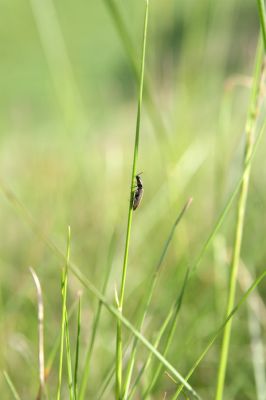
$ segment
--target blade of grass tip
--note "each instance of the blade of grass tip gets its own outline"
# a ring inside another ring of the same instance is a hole
[[[162,354],[165,356],[172,339],[174,331],[176,326],[177,318],[183,299],[186,287],[188,280],[189,273],[189,269],[187,269],[183,282],[180,293],[179,293],[177,298],[160,329],[153,346],[157,349],[159,346],[161,339],[167,328],[171,320],[172,320],[169,331],[166,343],[164,350]],[[145,371],[151,363],[153,355],[154,354],[150,353],[145,363],[141,369],[133,385],[129,396],[129,400],[133,397],[134,393],[141,378]],[[145,391],[143,396],[148,396],[153,386],[149,386]],[[159,376],[161,369],[160,370],[161,365],[159,365],[154,375],[157,380],[157,375]],[[152,385],[154,382],[152,379]]]
[[[244,175],[240,190],[237,208],[237,218],[235,230],[235,234],[233,252],[230,271],[229,284],[229,290],[227,300],[226,315],[230,314],[234,305],[237,279],[238,269],[240,258],[241,249],[244,226],[246,206],[250,177],[251,165],[250,163]],[[262,78],[264,76],[262,67],[264,50],[260,38],[259,40],[255,65],[253,85],[247,119],[245,128],[246,136],[245,155],[244,153],[243,170],[249,161],[253,150],[255,130],[258,114],[259,103],[261,94],[261,87],[263,83]],[[230,341],[231,334],[232,320],[226,325],[223,335],[222,344],[220,355],[215,400],[222,400],[223,396],[225,379]]]
[[[138,104],[136,125],[134,150],[131,181],[129,200],[128,218],[124,258],[121,281],[119,303],[118,310],[122,315],[124,298],[126,278],[128,259],[130,237],[132,221],[132,215],[133,211],[132,204],[132,189],[134,185],[134,181],[136,172],[136,167],[138,155],[139,140],[140,132],[140,127],[142,103],[143,92],[144,76],[146,45],[147,34],[148,18],[149,2],[150,1],[146,0],[146,9],[145,13],[143,37],[142,46],[142,55],[140,79],[139,90]],[[116,355],[116,399],[121,400],[122,390],[122,327],[121,322],[119,319],[117,322],[117,332]]]
[[[81,295],[79,295],[78,310],[77,327],[76,346],[75,366],[74,371],[74,386],[75,398],[77,398],[77,391],[78,373],[79,359],[80,341],[80,337],[81,319]]]
[[[6,371],[3,371],[3,374],[8,385],[13,396],[15,400],[21,400],[21,398],[18,393],[10,377]]]
[[[70,227],[68,229],[67,243],[67,247],[65,261],[65,267],[63,268],[62,275],[61,287],[62,303],[62,312],[61,331],[60,348],[58,376],[58,381],[57,400],[60,400],[61,395],[62,375],[63,364],[64,344],[65,337],[66,313],[66,309],[67,287],[67,277],[69,260],[70,252],[70,238],[71,234]]]
[[[176,228],[179,223],[192,202],[192,197],[186,203],[176,219],[172,227],[169,235],[163,247],[163,250],[161,254],[148,288],[144,299],[144,306],[143,313],[140,319],[139,323],[137,327],[139,331],[141,331],[146,317],[147,312],[151,302],[152,296],[158,280],[160,270],[170,244],[173,238]],[[127,399],[130,384],[134,366],[137,347],[138,339],[134,337],[134,341],[132,346],[131,355],[128,364],[128,366],[123,393],[124,393],[124,398]]]
[[[263,41],[264,47],[265,52],[266,50],[266,18],[265,5],[264,0],[257,0],[258,9],[260,21],[260,23],[262,34]]]
[[[264,270],[259,276],[252,284],[249,288],[240,299],[239,301],[225,320],[216,331],[213,336],[204,350],[193,365],[186,377],[187,382],[188,380],[192,375],[198,366],[209,350],[215,341],[223,331],[226,326],[231,319],[238,310],[245,302],[253,291],[262,281],[266,276],[266,270]],[[176,400],[183,389],[184,388],[183,384],[181,384],[171,399],[172,400]]]
[[[38,326],[39,348],[38,354],[39,362],[39,375],[40,383],[39,392],[37,398],[41,399],[42,395],[45,391],[45,384],[44,351],[44,310],[42,292],[40,281],[36,273],[33,268],[30,267],[29,269],[33,278],[36,287],[38,302]]]
[[[82,375],[81,380],[79,395],[79,400],[84,400],[89,376],[90,368],[90,363],[96,337],[102,309],[102,302],[99,300],[98,304],[93,324],[92,332],[85,359],[85,362]],[[101,294],[105,295],[110,276],[113,259],[114,255],[116,240],[116,235],[115,232],[112,236],[109,247],[107,261],[107,266],[102,287]]]
[[[162,353],[164,357],[166,357],[168,353],[171,344],[174,337],[175,329],[176,331],[177,322],[183,299],[188,280],[189,274],[189,269],[187,269],[186,272],[181,290],[180,294],[177,300],[175,310],[170,328],[168,333],[165,345]],[[155,386],[157,382],[161,375],[163,369],[161,364],[159,364],[153,375],[152,379],[149,385],[144,392],[143,397],[142,395],[143,400],[145,400],[149,395]]]
[[[104,306],[115,318],[120,320],[123,325],[135,336],[137,336],[143,345],[152,352],[155,357],[163,364],[165,365],[166,369],[181,382],[185,381],[180,373],[176,370],[172,364],[168,362],[154,346],[132,325],[128,319],[111,304],[108,300],[81,271],[74,263],[70,262],[69,268],[73,274],[92,295],[102,302]],[[34,220],[26,207],[22,203],[15,194],[15,193],[5,186],[0,179],[0,187],[7,200],[12,204],[22,217],[29,225],[35,233],[60,260],[65,260],[65,255],[50,238],[49,239],[43,231]],[[185,382],[186,388],[193,394],[197,395],[194,389],[190,385]]]

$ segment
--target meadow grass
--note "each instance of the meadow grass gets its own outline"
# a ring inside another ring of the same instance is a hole
[[[1,364],[5,381],[1,388],[4,396],[13,398],[60,399],[159,399],[206,398],[263,399],[262,389],[265,385],[265,372],[254,347],[255,337],[263,344],[263,334],[256,312],[249,309],[248,319],[242,307],[256,294],[263,305],[265,269],[263,244],[258,244],[254,236],[263,235],[262,212],[252,205],[260,196],[263,210],[264,199],[261,149],[264,143],[264,58],[266,39],[264,2],[257,0],[263,40],[258,45],[248,112],[245,118],[247,88],[243,97],[227,92],[222,107],[219,100],[210,101],[212,94],[223,90],[224,80],[240,68],[249,73],[242,60],[238,65],[230,48],[232,29],[238,24],[241,39],[241,23],[234,21],[232,3],[212,5],[208,1],[202,5],[191,3],[162,7],[146,1],[139,4],[108,0],[87,7],[101,17],[106,12],[118,35],[131,74],[127,82],[134,82],[137,94],[132,95],[129,108],[117,107],[115,95],[102,101],[95,84],[91,103],[103,112],[102,103],[110,108],[108,134],[105,138],[103,121],[90,121],[98,133],[87,139],[88,122],[84,93],[79,84],[81,74],[70,60],[74,37],[68,36],[63,11],[67,5],[31,0],[30,5],[61,113],[59,121],[43,129],[61,133],[49,173],[39,183],[40,169],[33,167],[28,187],[13,185],[9,173],[0,182],[2,195],[26,224],[22,235],[19,221],[13,221],[17,251],[10,253],[8,247],[10,238],[6,235],[7,250],[3,252],[2,264],[10,257],[18,265],[29,261],[38,271],[34,276],[37,289],[39,318],[17,301],[17,290],[29,295],[23,272],[9,272],[1,287],[0,329],[12,338],[11,331],[24,331],[31,341],[29,357],[24,338],[15,337],[11,348],[1,332]],[[132,203],[136,172],[144,170],[145,201],[133,214]],[[240,294],[237,285],[242,256],[254,277]],[[225,250],[224,268],[214,275],[214,264],[218,264],[215,243],[222,236]],[[99,57],[107,56],[110,49],[101,42],[102,27],[92,41],[99,51]],[[41,140],[32,133],[25,140],[25,154],[38,153],[34,146]],[[56,139],[46,135],[43,157],[47,159]],[[65,226],[71,222],[72,233],[70,258],[70,227],[68,231],[66,251],[62,251]],[[155,79],[157,65],[163,66],[169,76]],[[36,183],[48,209],[38,200],[34,203]],[[50,191],[64,189],[60,198],[49,197]],[[222,36],[218,55],[212,38]],[[134,142],[131,136],[137,102],[137,116]],[[245,130],[244,149],[238,133],[243,125]],[[179,54],[167,57],[168,51],[165,42]],[[115,120],[116,107],[120,108],[121,126]],[[254,53],[256,31],[250,44],[250,53]],[[222,138],[211,139],[214,129],[222,134]],[[13,297],[9,297],[10,287],[18,281]],[[70,18],[82,17],[78,6]],[[42,305],[47,309],[44,321],[40,316]],[[236,10],[245,13],[247,8],[235,4]],[[30,240],[32,244],[29,255],[25,243]],[[208,155],[216,145],[214,160]],[[38,340],[38,352],[31,344]],[[55,221],[46,217],[46,213],[54,215]],[[128,212],[125,206],[128,188]],[[7,216],[5,226],[14,217]],[[133,164],[128,160],[133,150]],[[163,52],[156,60],[158,48]],[[191,195],[195,200],[188,213],[191,202]],[[166,88],[160,94],[160,84]],[[166,125],[166,113],[171,115]],[[123,229],[127,214],[127,229]],[[109,62],[108,71],[115,67]],[[131,181],[127,182],[131,167]]]

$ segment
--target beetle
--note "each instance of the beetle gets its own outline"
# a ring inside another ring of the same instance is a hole
[[[136,210],[140,204],[141,201],[143,196],[144,191],[143,184],[143,183],[140,177],[141,173],[140,173],[135,176],[137,185],[136,188],[136,189],[133,193],[133,197],[132,206],[133,210]]]

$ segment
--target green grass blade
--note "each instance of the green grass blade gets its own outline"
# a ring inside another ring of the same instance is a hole
[[[227,300],[226,315],[230,314],[234,306],[237,278],[239,264],[244,226],[246,206],[249,185],[251,165],[250,161],[250,157],[253,151],[254,139],[257,118],[261,91],[262,81],[263,47],[260,40],[257,52],[253,86],[251,96],[247,120],[245,129],[246,135],[245,156],[244,154],[243,169],[245,171],[241,185],[239,198],[237,208],[237,219],[236,223],[234,244],[231,265],[229,283],[229,290]],[[222,400],[223,396],[226,371],[230,340],[232,323],[231,319],[226,326],[224,331],[219,363],[216,393],[215,400]],[[248,168],[244,167],[248,164]]]
[[[10,377],[6,371],[3,371],[3,374],[8,385],[10,389],[15,400],[21,400],[21,398],[16,390],[14,385]]]
[[[75,360],[74,375],[74,388],[75,398],[77,398],[77,394],[78,374],[79,361],[80,345],[80,339],[81,319],[81,296],[79,296],[78,309],[77,327],[76,346]]]
[[[167,251],[172,240],[177,226],[192,202],[192,199],[189,199],[186,203],[176,219],[171,229],[167,239],[164,245],[163,250],[160,257],[155,269],[154,273],[147,290],[145,295],[144,302],[144,310],[138,325],[138,330],[141,331],[145,320],[148,309],[150,305],[153,293],[157,283],[159,277],[159,273],[166,255]],[[126,400],[128,396],[129,387],[131,380],[135,359],[138,340],[135,337],[132,347],[130,358],[128,363],[128,367],[125,381],[125,385],[123,393]]]
[[[71,353],[70,342],[69,326],[68,317],[68,313],[66,308],[65,313],[65,331],[66,351],[67,365],[68,379],[68,383],[70,400],[75,399],[74,384],[73,374],[72,367]]]
[[[93,324],[92,333],[86,355],[85,359],[85,363],[82,374],[80,388],[79,396],[79,400],[84,400],[90,369],[90,363],[96,337],[102,309],[102,302],[99,300]],[[111,268],[114,255],[116,236],[114,233],[112,237],[109,248],[107,260],[107,266],[101,292],[104,296],[105,295],[110,276]]]
[[[140,129],[142,103],[143,93],[145,60],[146,46],[147,33],[148,19],[149,1],[146,0],[146,7],[144,25],[142,48],[142,56],[140,78],[139,91],[137,115],[135,137],[134,151],[132,168],[131,183],[129,197],[128,217],[126,239],[121,281],[120,292],[118,303],[118,312],[122,313],[123,309],[124,298],[126,278],[128,261],[129,247],[133,211],[132,204],[132,193],[136,172],[136,168],[138,156]],[[116,399],[119,400],[122,398],[122,361],[123,357],[122,352],[122,328],[121,321],[117,320],[117,331],[116,354]]]
[[[67,311],[66,307],[67,291],[67,286],[68,272],[70,252],[70,238],[71,232],[69,226],[68,230],[67,243],[67,247],[65,259],[65,266],[62,272],[61,290],[62,298],[62,313],[61,330],[60,349],[59,362],[58,377],[58,381],[57,400],[60,400],[61,394],[62,379],[63,361],[64,347],[65,333],[66,323]]]
[[[252,284],[249,288],[244,294],[228,316],[218,329],[216,331],[212,338],[204,350],[193,365],[186,377],[187,381],[192,375],[198,366],[209,350],[215,341],[224,330],[226,326],[238,310],[246,301],[249,296],[253,291],[262,281],[266,276],[266,270],[264,270],[259,276]],[[180,385],[171,400],[176,400],[183,389],[185,387],[182,385]]]
[[[61,341],[60,342],[61,336],[61,331],[56,337],[54,341],[54,344],[47,358],[45,369],[46,378],[48,377],[52,368],[54,362],[56,358],[57,353],[60,347]],[[70,308],[69,315],[69,317],[70,321],[73,316],[74,312],[76,309],[76,301],[75,301]]]

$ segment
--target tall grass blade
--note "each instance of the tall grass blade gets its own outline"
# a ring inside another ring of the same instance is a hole
[[[146,6],[143,37],[142,48],[142,56],[140,78],[139,91],[137,115],[135,137],[134,151],[133,158],[131,181],[129,200],[128,217],[126,239],[123,266],[119,299],[118,310],[122,315],[123,308],[125,288],[127,270],[129,249],[130,236],[131,230],[133,209],[132,206],[132,194],[136,172],[136,168],[138,156],[140,129],[141,116],[143,92],[144,76],[146,45],[147,33],[148,19],[149,1],[146,0]],[[122,352],[122,327],[121,322],[118,318],[117,325],[117,332],[116,355],[116,399],[119,400],[122,398],[122,361],[123,357]]]

